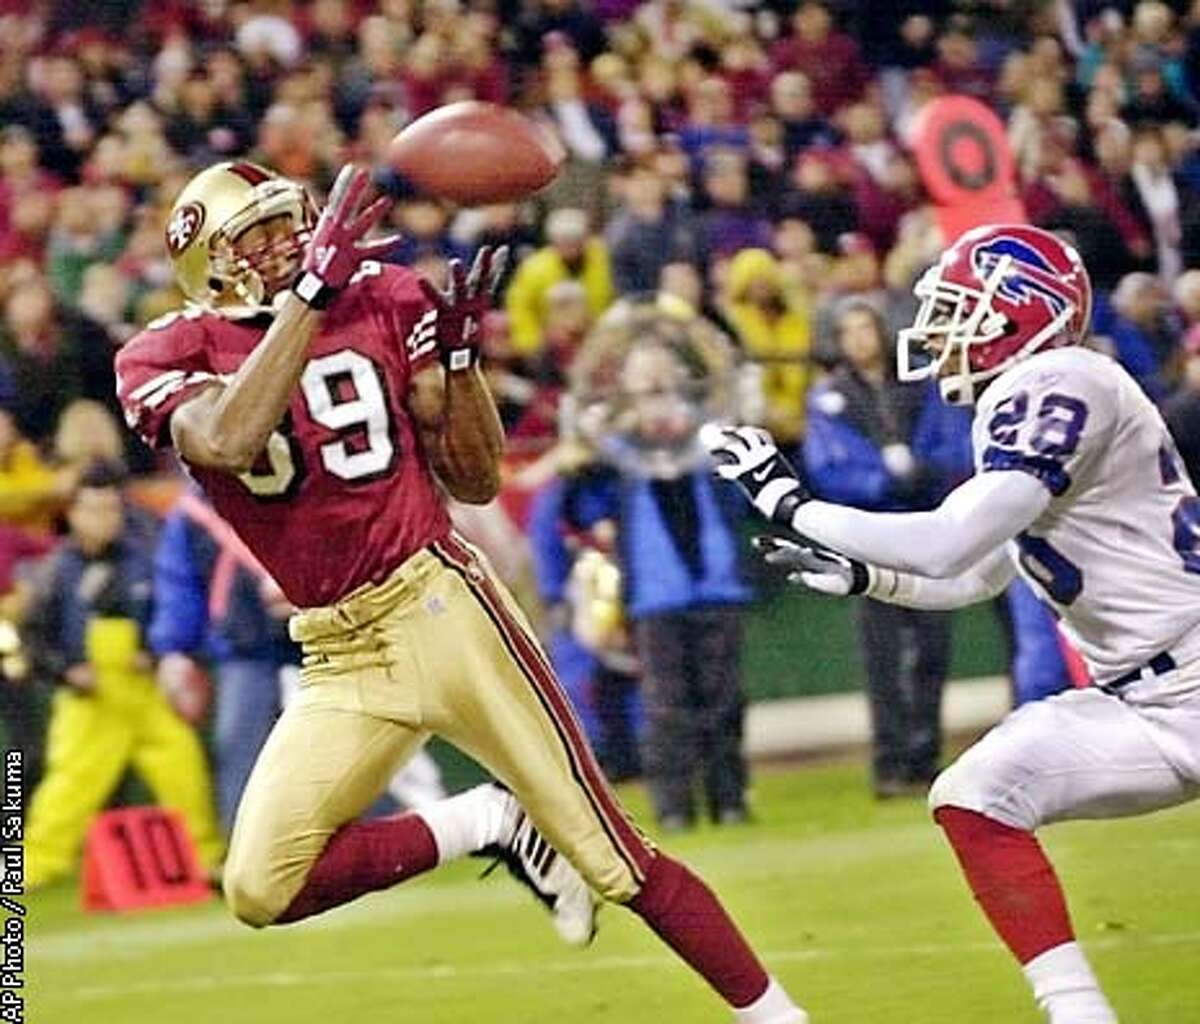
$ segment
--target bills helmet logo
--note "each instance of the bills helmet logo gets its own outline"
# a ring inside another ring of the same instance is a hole
[[[1035,246],[1015,237],[1002,235],[975,246],[971,254],[972,267],[981,281],[988,280],[1004,257],[1009,257],[1011,261],[997,288],[997,294],[1017,305],[1026,305],[1036,300],[1045,303],[1052,316],[1058,316],[1072,303],[1072,297],[1059,282],[1059,276],[1053,265]]]
[[[189,202],[178,208],[171,217],[166,229],[166,239],[168,250],[172,256],[177,256],[186,249],[196,237],[204,223],[206,215],[205,207],[200,202]]]
[[[1088,275],[1076,249],[1047,230],[1024,224],[1000,224],[977,227],[958,238],[913,287],[920,304],[912,326],[899,332],[897,349],[898,373],[901,380],[923,380],[936,375],[944,399],[959,404],[972,404],[983,385],[1015,363],[1047,348],[1078,343],[1087,334],[1093,295]]]

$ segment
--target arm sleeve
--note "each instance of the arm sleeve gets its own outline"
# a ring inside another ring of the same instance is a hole
[[[1016,571],[1014,562],[1007,550],[1007,545],[1002,544],[964,572],[946,579],[937,579],[873,567],[871,585],[867,592],[868,596],[887,603],[927,610],[949,610],[989,600],[1002,592],[1012,580]]]
[[[439,361],[439,351],[437,341],[437,310],[426,297],[419,284],[418,274],[406,268],[366,260],[358,272],[364,281],[374,278],[379,282],[372,298],[385,308],[390,319],[395,337],[403,339],[405,357],[412,375]]]
[[[1110,361],[1079,350],[1065,349],[1029,363],[1023,372],[1006,375],[989,388],[976,413],[973,442],[978,473],[951,492],[935,511],[919,513],[866,513],[814,501],[797,508],[792,525],[796,531],[846,554],[883,568],[942,579],[960,575],[1001,544],[1033,525],[1054,499],[1086,487],[1095,466],[1108,453],[1121,411],[1120,373]]]
[[[818,501],[803,503],[793,517],[792,528],[800,534],[850,556],[882,568],[941,579],[958,576],[1004,542],[1011,539],[1034,522],[1047,507],[1052,496],[1038,479],[1017,471],[984,473],[973,477],[952,492],[935,511],[915,513],[869,513]]]
[[[166,447],[169,443],[169,419],[175,409],[207,387],[220,380],[209,362],[203,329],[187,311],[168,315],[153,322],[119,351],[116,358],[117,393],[127,423],[151,448]]]

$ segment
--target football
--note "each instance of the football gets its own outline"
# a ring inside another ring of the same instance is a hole
[[[463,101],[437,108],[410,123],[390,142],[386,157],[390,170],[400,177],[399,187],[469,206],[518,200],[527,197],[552,182],[567,154],[557,139],[532,120],[511,109],[480,101]]]

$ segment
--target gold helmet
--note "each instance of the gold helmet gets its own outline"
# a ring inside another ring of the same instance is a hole
[[[194,176],[174,202],[166,229],[166,243],[178,284],[188,300],[203,307],[240,307],[258,310],[269,300],[260,268],[268,262],[295,256],[298,262],[315,224],[316,210],[309,196],[299,184],[246,161],[227,161],[211,167]],[[262,246],[252,252],[238,251],[234,244],[251,226],[282,215],[290,216],[293,229],[286,240]]]

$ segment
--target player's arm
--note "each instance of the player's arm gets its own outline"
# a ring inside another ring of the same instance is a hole
[[[264,337],[227,383],[213,382],[176,409],[170,420],[171,439],[184,460],[195,465],[240,472],[250,468],[283,418],[307,360],[310,342],[320,326],[324,309],[349,280],[361,262],[381,255],[394,245],[394,238],[367,243],[360,240],[376,225],[392,203],[386,196],[359,210],[371,178],[366,170],[348,164],[340,173],[305,252],[299,278]]]
[[[935,511],[914,513],[868,513],[812,499],[767,432],[753,427],[727,428],[706,427],[702,438],[717,462],[717,474],[737,482],[763,516],[827,547],[871,565],[932,578],[947,578],[959,575],[1032,524],[1048,506],[1052,494],[1038,478],[1016,470],[978,474],[954,490]]]
[[[452,261],[447,288],[441,291],[422,278],[421,287],[437,312],[436,334],[441,364],[427,367],[414,376],[408,405],[421,432],[423,446],[439,479],[454,498],[470,504],[485,504],[498,494],[504,437],[501,421],[478,361],[482,319],[490,305],[507,259],[507,248],[494,251],[485,247],[478,254],[468,275],[459,261]]]
[[[886,569],[944,580],[960,575],[1035,522],[1051,501],[1051,495],[1037,480],[1017,471],[977,474],[950,493],[938,508],[928,512],[892,513],[870,513],[817,501],[807,502],[796,509],[788,524],[792,530],[853,557]]]
[[[171,442],[184,460],[191,464],[242,473],[251,467],[283,417],[307,360],[309,345],[322,320],[323,312],[293,295],[288,296],[262,340],[226,385],[213,381],[198,394],[178,407],[170,419]]]
[[[479,367],[460,372],[445,372],[436,364],[418,372],[412,383],[409,405],[421,433],[422,444],[436,474],[453,498],[471,504],[485,504],[497,495],[500,484],[500,464],[504,443],[503,426]]]
[[[949,610],[989,600],[1004,591],[1015,575],[1015,563],[1004,545],[996,548],[964,572],[948,578],[936,579],[871,565],[810,543],[775,537],[756,537],[756,546],[770,563],[789,568],[788,579],[823,593],[840,596],[861,594],[887,603],[927,610]]]

